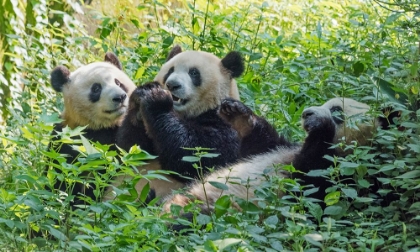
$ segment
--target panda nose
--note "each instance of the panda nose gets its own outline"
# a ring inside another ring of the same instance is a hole
[[[311,110],[304,110],[302,114],[302,118],[305,119],[306,119],[314,114],[315,113]]]
[[[113,98],[112,101],[116,103],[123,103],[127,96],[126,94],[121,94],[123,95],[119,95]]]
[[[179,83],[179,82],[172,80],[169,81],[168,82],[167,80],[166,85],[170,91],[174,91],[182,87],[181,86]]]

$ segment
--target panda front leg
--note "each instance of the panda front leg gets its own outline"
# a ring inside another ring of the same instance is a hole
[[[151,154],[155,154],[152,139],[147,135],[146,130],[140,110],[140,102],[141,96],[139,96],[137,88],[131,95],[129,99],[128,112],[117,132],[116,141],[117,146],[127,151],[134,145],[138,145],[141,149],[146,151]]]
[[[277,132],[272,125],[263,118],[254,114],[252,110],[240,101],[230,98],[225,98],[222,102],[219,111],[220,117],[232,126],[239,134],[241,141],[240,153],[241,157],[247,157],[267,152],[281,146],[289,146],[290,144],[281,136]]]
[[[331,143],[333,143],[336,131],[336,127],[329,111],[324,111],[320,108],[314,109],[310,108],[305,110],[302,115],[302,120],[303,126],[307,133],[308,134],[301,149],[294,159],[293,164],[295,168],[304,174],[298,172],[292,174],[292,178],[297,178],[301,180],[302,185],[312,185],[320,189],[315,193],[310,196],[323,201],[326,194],[325,190],[332,185],[323,177],[314,177],[305,175],[312,170],[325,170],[333,163],[324,157],[326,155],[332,156],[335,154],[335,150],[331,147]]]
[[[194,156],[196,147],[210,148],[210,152],[220,154],[216,157],[208,158],[201,158],[200,163],[203,173],[207,173],[209,168],[222,166],[236,161],[239,155],[239,140],[236,131],[229,125],[222,120],[217,114],[216,108],[207,110],[196,116],[180,115],[183,113],[175,110],[172,96],[170,92],[160,87],[160,84],[156,82],[146,84],[139,88],[139,95],[141,92],[141,110],[145,125],[147,134],[152,138],[163,170],[168,170],[176,172],[185,177],[180,177],[185,183],[189,181],[186,177],[193,178],[198,178],[201,173],[194,167],[192,163],[184,161],[183,158],[187,156]]]

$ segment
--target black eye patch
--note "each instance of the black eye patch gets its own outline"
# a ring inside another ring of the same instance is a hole
[[[166,81],[170,75],[174,72],[174,67],[171,67],[167,73],[165,75],[163,81],[163,83],[166,83]]]
[[[330,110],[331,116],[332,114],[333,119],[336,124],[340,124],[344,122],[344,116],[342,107],[338,106],[333,106]]]
[[[127,89],[125,85],[117,79],[114,79],[117,86],[118,86],[127,93]]]
[[[91,87],[91,89],[89,95],[89,100],[93,103],[99,101],[101,95],[102,89],[102,88],[101,84],[97,83],[94,83]]]
[[[191,79],[194,86],[200,86],[201,84],[201,76],[200,72],[197,68],[193,67],[191,68],[190,68],[188,73]]]

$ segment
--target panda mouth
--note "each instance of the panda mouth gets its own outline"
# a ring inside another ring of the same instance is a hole
[[[108,114],[119,113],[121,113],[123,109],[124,111],[126,106],[123,105],[113,110],[105,110],[104,112]]]
[[[175,105],[185,105],[188,101],[188,99],[182,99],[172,94],[172,98]]]

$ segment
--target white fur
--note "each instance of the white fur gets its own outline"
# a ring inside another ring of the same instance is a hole
[[[188,204],[190,200],[187,195],[190,195],[197,199],[204,201],[207,199],[209,203],[210,210],[214,210],[214,203],[221,195],[233,195],[240,198],[253,200],[254,196],[254,191],[264,180],[263,173],[265,169],[274,167],[274,165],[290,165],[295,155],[298,153],[299,147],[284,148],[282,147],[267,153],[255,156],[226,168],[220,169],[205,177],[204,191],[203,186],[204,185],[199,182],[192,184],[186,195],[173,195],[165,199],[165,203],[163,208],[165,212],[170,212],[170,206],[173,204],[184,206]],[[228,185],[228,190],[222,190],[215,187],[210,184],[213,181]],[[288,173],[283,173],[286,178]],[[269,176],[274,174],[266,174]]]
[[[148,180],[146,179],[140,179],[135,186],[136,191],[140,194],[146,184],[149,183],[153,185],[153,188],[157,197],[162,197],[172,193],[172,190],[176,190],[182,188],[184,184],[174,179],[170,176],[162,174],[159,175],[164,176],[167,180],[159,179]],[[148,164],[138,167],[138,172],[144,175],[151,171],[161,170],[160,164],[159,164],[158,160],[150,160]],[[116,187],[120,186],[124,180],[131,180],[134,178],[128,175],[127,175],[121,175],[114,178],[112,185]],[[104,195],[103,200],[106,201],[114,199],[116,195],[112,188],[108,187]]]
[[[201,207],[205,207],[209,206],[210,210],[214,210],[214,204],[219,197],[223,195],[232,195],[244,199],[253,199],[255,190],[264,180],[263,173],[265,169],[271,167],[291,164],[295,155],[300,151],[300,146],[287,148],[282,147],[267,153],[258,155],[229,167],[223,168],[205,177],[204,191],[202,184],[197,182],[191,185],[184,195],[178,194],[167,197],[163,208],[164,212],[169,213],[171,204],[183,206],[188,205],[192,198],[201,200],[205,203]],[[316,106],[308,108],[303,112],[311,110],[319,119],[326,118],[332,121],[332,116],[330,110],[333,106],[342,106],[345,117],[345,122],[337,126],[334,142],[335,144],[344,136],[348,142],[355,140],[365,144],[370,138],[374,129],[370,123],[359,123],[360,116],[365,115],[370,109],[368,105],[356,101],[348,98],[335,98],[328,101],[323,106]],[[208,181],[216,181],[227,185],[229,189],[223,191],[212,186]],[[356,121],[357,128],[348,126]],[[249,188],[246,188],[246,181],[249,181]],[[283,174],[286,178],[289,174],[285,172]],[[207,205],[205,201],[209,201]]]
[[[336,134],[333,141],[334,144],[344,140],[346,144],[351,144],[351,142],[356,141],[360,145],[364,145],[368,144],[372,137],[372,133],[379,124],[377,118],[373,119],[366,114],[370,109],[369,105],[359,102],[349,98],[344,98],[340,97],[331,99],[322,105],[320,106],[314,106],[306,109],[302,112],[312,111],[316,116],[321,118],[324,117],[332,120],[330,109],[335,106],[339,106],[343,109],[344,123],[336,125]],[[348,153],[341,152],[341,150],[336,150],[343,155]]]
[[[213,109],[220,105],[221,100],[231,95],[235,98],[239,99],[236,83],[227,70],[223,67],[219,58],[210,53],[199,51],[186,51],[176,55],[163,65],[155,79],[166,87],[166,83],[163,83],[165,76],[171,67],[175,67],[174,72],[168,77],[167,81],[176,79],[183,86],[172,93],[179,98],[190,100],[184,105],[174,102],[174,108],[180,115],[188,117],[194,117],[210,109]],[[200,72],[202,81],[202,85],[198,87],[194,86],[188,73],[191,67],[197,68]]]
[[[212,54],[206,52],[196,51],[186,51],[176,55],[163,65],[154,80],[162,84],[166,87],[166,83],[163,83],[164,77],[172,66],[175,70],[166,81],[176,80],[183,86],[172,94],[181,99],[188,99],[189,101],[184,105],[174,101],[174,109],[180,116],[187,117],[196,117],[202,113],[219,106],[222,100],[231,95],[239,100],[239,95],[236,83],[227,70],[223,67],[219,58]],[[156,196],[162,198],[172,193],[173,191],[186,185],[169,176],[164,176],[170,181],[155,179],[150,182],[151,187],[155,192]],[[193,84],[191,78],[188,73],[191,67],[197,68],[200,72],[201,80],[201,85],[197,87]],[[149,171],[162,169],[157,161],[153,161],[145,166],[139,167],[139,170]],[[142,179],[136,185],[136,189],[139,193],[149,181]],[[121,184],[123,178],[118,177],[116,181],[115,185]],[[113,197],[108,189],[106,198],[108,199]]]
[[[87,126],[91,129],[99,129],[111,127],[120,124],[127,109],[129,97],[136,86],[126,74],[110,63],[106,62],[97,62],[81,67],[69,75],[69,82],[63,85],[64,109],[62,116],[65,124],[72,128],[79,126]],[[92,103],[89,99],[89,94],[94,83],[98,83],[102,85],[102,93],[99,101]],[[126,92],[115,83],[116,78],[124,85],[127,90],[127,97],[122,104],[117,104],[111,100],[118,94],[123,94]],[[114,111],[112,114],[105,111]]]

